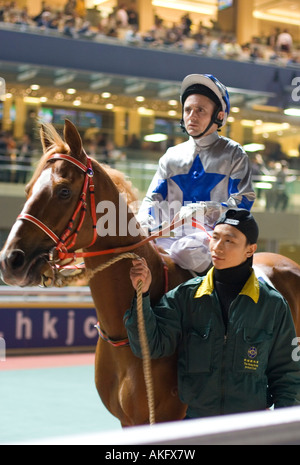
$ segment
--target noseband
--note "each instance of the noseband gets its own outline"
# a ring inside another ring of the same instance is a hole
[[[33,216],[23,212],[18,216],[17,220],[26,220],[34,224],[53,240],[55,244],[54,250],[58,253],[59,258],[62,259],[76,243],[77,237],[82,227],[86,215],[87,207],[86,199],[88,191],[90,195],[92,222],[93,222],[93,240],[87,248],[91,247],[95,242],[97,237],[96,224],[95,190],[93,180],[93,172],[91,160],[88,156],[87,159],[87,165],[85,165],[70,155],[57,153],[49,157],[48,161],[53,160],[62,160],[70,162],[84,172],[85,176],[82,192],[79,201],[72,217],[66,229],[60,238],[47,226],[37,218]],[[79,218],[77,227],[73,233],[75,221]]]

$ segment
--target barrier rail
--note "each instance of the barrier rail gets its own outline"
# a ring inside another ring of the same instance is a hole
[[[195,451],[194,458],[203,450],[194,446],[207,445],[300,445],[300,407],[291,407],[272,411],[268,411],[248,413],[202,419],[160,424],[149,426],[136,427],[105,433],[97,433],[64,437],[49,438],[29,443],[39,445],[103,445],[101,451],[107,459],[110,454],[121,454],[127,451],[140,451],[139,459],[150,457],[146,454],[152,453],[152,459],[159,450],[162,454],[168,451],[168,459],[174,451],[184,450]],[[134,448],[129,446],[139,446]]]

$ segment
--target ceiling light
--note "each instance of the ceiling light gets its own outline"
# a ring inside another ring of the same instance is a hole
[[[289,108],[284,110],[284,114],[290,116],[295,116],[299,117],[300,115],[300,108]]]
[[[265,149],[265,145],[261,144],[251,143],[252,144],[247,144],[243,146],[244,150],[248,152],[254,152],[261,151]]]
[[[102,98],[107,99],[111,97],[111,93],[107,92],[103,92],[101,95]]]
[[[114,108],[114,105],[112,104],[108,104],[105,106],[107,110],[108,108],[110,110]]]
[[[168,115],[171,116],[177,116],[177,112],[174,110],[170,110],[169,112],[168,110]]]
[[[288,155],[291,157],[299,157],[299,151],[296,149],[291,149],[288,151]]]
[[[180,92],[180,90],[177,85],[176,87],[175,85],[173,86],[168,86],[163,88],[158,92],[158,96],[161,98],[166,98],[178,95]]]
[[[66,91],[67,94],[72,95],[76,93],[76,89],[72,88],[68,88]]]
[[[17,81],[22,82],[31,79],[36,78],[34,77],[38,74],[38,70],[34,69],[30,69],[32,70],[26,70],[17,75]]]
[[[41,87],[37,84],[33,84],[30,86],[31,90],[39,90],[40,88]]]
[[[169,100],[168,103],[170,106],[177,106],[178,103],[177,100]]]
[[[208,6],[204,6],[203,3],[200,5],[195,4],[195,2],[187,1],[181,0],[183,1],[178,1],[174,2],[173,0],[152,0],[152,5],[155,6],[174,9],[181,10],[187,12],[193,12],[201,14],[209,15],[210,16],[214,16],[216,12],[216,6],[214,5]]]
[[[247,127],[253,127],[255,126],[255,122],[251,120],[242,120],[241,122],[242,126]]]
[[[234,107],[231,109],[232,113],[239,113],[240,112],[240,108],[238,107]]]
[[[141,96],[137,96],[135,100],[138,102],[144,102],[145,101],[145,97]]]
[[[154,111],[152,109],[144,108],[146,107],[142,107],[138,108],[138,113],[145,116],[152,116],[154,115]]]
[[[77,99],[73,101],[73,105],[76,106],[80,106],[81,104],[81,100],[79,99]]]
[[[158,133],[156,134],[151,134],[144,137],[144,140],[148,142],[160,142],[164,141],[168,139],[168,136],[164,134]]]
[[[284,15],[283,12],[285,10],[281,9],[283,10],[275,10],[272,14],[264,13],[258,10],[254,10],[253,12],[253,16],[254,18],[264,20],[283,23],[290,25],[294,25],[299,26],[299,17],[293,12],[292,14],[288,12],[287,11],[287,15]]]
[[[38,104],[40,103],[40,99],[35,97],[34,97],[27,96],[23,98],[23,101],[26,103],[34,104]]]
[[[40,100],[41,103],[44,103],[48,101],[48,98],[46,97],[41,97]]]
[[[90,85],[90,89],[95,90],[107,87],[111,84],[112,79],[108,78],[103,78],[93,81]]]
[[[263,182],[259,182],[255,184],[255,187],[258,189],[271,190],[273,187],[272,183]]]
[[[132,94],[140,92],[144,90],[146,86],[146,83],[142,82],[134,82],[136,83],[132,83],[126,87],[125,88],[125,93],[128,94]]]
[[[64,74],[59,77],[58,76],[55,80],[54,78],[54,85],[58,86],[66,84],[73,81],[76,77],[76,74],[74,73],[66,73],[68,74]]]

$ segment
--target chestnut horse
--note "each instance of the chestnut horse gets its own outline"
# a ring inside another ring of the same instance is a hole
[[[87,270],[93,271],[113,256],[98,253],[115,248],[135,247],[135,253],[147,260],[153,276],[151,291],[152,303],[157,302],[165,292],[165,283],[170,289],[190,278],[190,273],[176,266],[167,256],[163,258],[151,243],[145,243],[143,233],[120,191],[128,191],[125,180],[116,185],[114,174],[86,155],[77,128],[67,120],[64,129],[64,141],[58,134],[52,125],[41,127],[41,137],[44,153],[39,165],[27,189],[27,200],[21,214],[14,225],[0,256],[0,269],[4,281],[11,285],[28,286],[40,284],[42,276],[50,277],[53,272],[54,262],[58,263],[81,248]],[[134,294],[129,275],[132,260],[123,260],[93,276],[89,283],[101,331],[109,341],[99,338],[96,349],[95,364],[95,381],[98,392],[106,408],[126,426],[148,423],[149,416],[142,361],[134,356],[126,342],[127,336],[123,321],[124,312],[130,307]],[[152,361],[152,373],[155,397],[155,416],[157,422],[184,419],[186,408],[179,400],[177,389],[177,360],[174,356]],[[289,302],[299,335],[300,269],[297,264],[281,256],[270,254],[256,254],[255,261]],[[116,212],[126,212],[125,223],[135,230],[137,234],[124,234],[124,227],[118,214],[116,220],[116,234],[104,234],[101,230],[105,224],[105,210],[98,207],[105,200],[116,206]],[[166,282],[165,263],[168,268],[168,278]]]

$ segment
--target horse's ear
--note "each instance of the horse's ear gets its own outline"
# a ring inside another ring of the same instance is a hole
[[[43,149],[43,151],[45,154],[48,149],[53,143],[54,142],[51,142],[48,136],[45,126],[42,124],[40,128],[40,137]]]
[[[69,146],[73,157],[74,157],[81,160],[85,155],[83,150],[83,146],[81,137],[77,129],[74,124],[70,121],[66,119],[65,121],[64,132],[64,137],[66,142]]]

